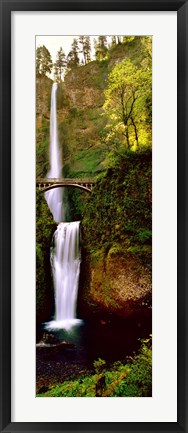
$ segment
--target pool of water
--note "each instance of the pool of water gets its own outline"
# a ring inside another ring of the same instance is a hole
[[[46,326],[43,324],[37,334],[37,342],[39,342],[45,331],[54,336],[56,342],[65,342],[71,343],[60,347],[58,357],[76,358],[79,351],[84,361],[92,362],[100,357],[108,362],[111,362],[124,359],[135,351],[137,351],[140,345],[140,339],[148,336],[151,331],[151,320],[148,319],[144,324],[133,320],[115,320],[97,320],[96,322],[82,321],[75,322],[67,329],[58,329],[57,325],[51,322],[51,327],[46,331]]]

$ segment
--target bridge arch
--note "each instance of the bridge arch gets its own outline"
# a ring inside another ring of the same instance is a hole
[[[72,178],[37,178],[36,183],[36,184],[40,191],[45,192],[55,188],[64,187],[72,187],[81,189],[84,191],[91,193],[94,183],[95,185],[95,180],[92,178],[83,178],[85,179],[77,178],[78,179]]]
[[[92,188],[89,188],[83,185],[77,184],[68,184],[64,183],[66,184],[61,183],[63,184],[55,184],[43,187],[38,186],[40,187],[38,188],[43,192],[45,192],[51,190],[55,188],[64,187],[73,187],[78,188],[90,193],[92,192]]]

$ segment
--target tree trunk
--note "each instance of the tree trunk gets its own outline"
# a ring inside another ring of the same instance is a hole
[[[136,125],[134,121],[133,117],[131,117],[131,121],[133,125],[135,134],[135,136],[137,144],[138,146],[138,134]]]
[[[130,148],[129,136],[128,129],[128,125],[126,125],[126,135],[125,133],[127,141],[127,146],[129,150]]]
[[[130,148],[129,136],[128,129],[128,119],[127,112],[124,102],[124,97],[125,89],[122,89],[121,98],[122,114],[122,118],[125,128],[125,134],[127,142],[127,146],[129,150]]]

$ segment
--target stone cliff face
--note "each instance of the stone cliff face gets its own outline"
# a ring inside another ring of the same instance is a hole
[[[145,314],[149,315],[151,311],[151,295],[152,291],[151,284],[151,267],[149,263],[143,263],[142,259],[136,255],[127,253],[123,255],[115,255],[94,260],[91,256],[87,257],[81,269],[80,296],[82,299],[80,306],[82,304],[81,313],[88,318],[92,315],[99,314],[109,316],[107,315],[115,314],[124,318],[134,318]]]
[[[83,241],[85,248],[81,270],[80,289],[80,295],[83,299],[83,314],[89,315],[100,311],[106,315],[114,313],[125,318],[151,313],[151,294],[152,286],[151,263],[151,150],[146,150],[136,153],[128,153],[122,157],[116,165],[105,173],[96,184],[91,196],[88,197],[89,202],[86,208],[82,223],[83,227]]]
[[[45,76],[41,77],[37,77],[36,80],[36,109],[37,119],[39,116],[39,118],[47,113],[49,117],[50,106],[51,90],[51,88],[53,83],[51,79],[50,79]]]
[[[83,67],[74,69],[68,72],[65,78],[64,87],[65,93],[69,100],[70,107],[75,107],[79,109],[84,109],[89,107],[96,108],[102,106],[104,102],[104,95],[100,88],[101,74],[100,67],[96,62],[91,62]]]
[[[78,88],[66,87],[66,91],[68,96],[69,96],[70,103],[72,107],[76,107],[82,109],[86,108],[87,107],[91,107],[93,108],[98,107],[99,103],[99,99],[101,102],[101,92],[97,89],[98,90],[91,88],[93,87],[86,87],[83,89]]]

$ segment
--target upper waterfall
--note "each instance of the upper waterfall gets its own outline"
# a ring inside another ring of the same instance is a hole
[[[58,86],[58,83],[53,83],[51,97],[50,125],[50,170],[47,175],[48,178],[58,178],[62,177],[62,157],[59,146],[58,137],[57,113],[56,110],[56,94]],[[45,193],[45,197],[49,207],[53,215],[54,220],[57,222],[61,222],[64,220],[63,199],[63,192],[62,188],[56,188]]]

